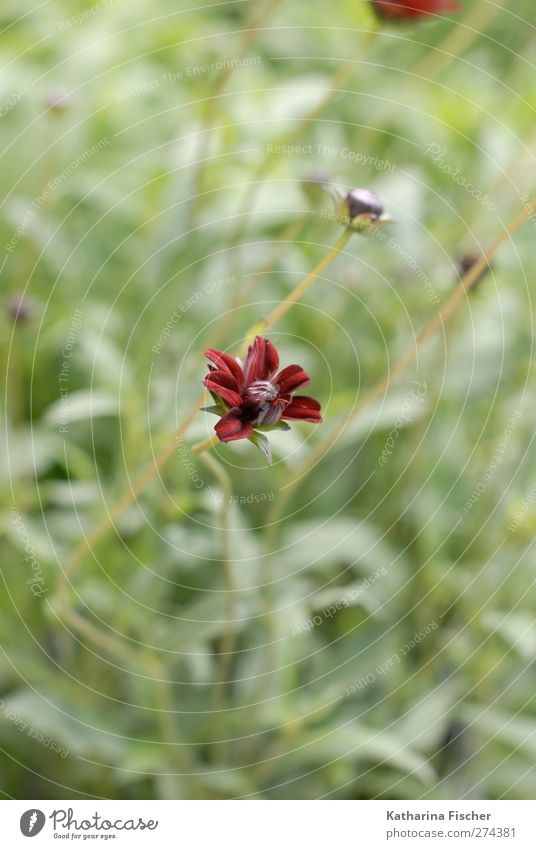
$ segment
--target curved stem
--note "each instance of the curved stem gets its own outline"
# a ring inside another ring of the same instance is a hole
[[[455,59],[459,57],[474,41],[477,37],[481,36],[485,26],[495,17],[505,4],[506,0],[495,0],[492,4],[485,0],[480,1],[468,13],[466,17],[457,24],[434,50],[427,51],[424,57],[415,67],[413,73],[427,81],[441,73]]]
[[[344,248],[353,234],[352,230],[346,228],[339,237],[334,245],[315,267],[291,292],[272,312],[263,323],[264,331],[268,330],[274,326],[288,312],[292,305],[301,299],[305,293],[320,275],[331,263],[335,258]]]
[[[177,445],[193,422],[205,400],[206,393],[202,393],[195,402],[178,428],[165,444],[154,460],[134,482],[129,492],[125,494],[90,533],[81,542],[62,570],[57,583],[57,592],[60,594],[66,591],[70,578],[86,554],[107,532],[123,512],[135,501],[145,488],[158,474],[173,454]],[[273,326],[278,319],[282,317],[338,254],[351,235],[351,231],[345,231],[339,238],[333,247],[281,305],[282,310],[276,309],[266,320],[250,330],[246,336],[246,341],[254,331],[261,332]],[[216,444],[216,437],[210,437],[211,445]]]
[[[507,0],[496,0],[492,5],[486,0],[481,0],[468,13],[465,19],[458,21],[442,42],[433,49],[427,49],[424,57],[411,71],[412,98],[414,101],[416,86],[433,80],[441,73],[471,45],[477,37],[481,36],[484,28],[503,7]],[[375,127],[370,129],[359,138],[361,149],[367,149],[374,144],[374,139],[387,125],[391,117],[389,113],[384,116]]]
[[[135,501],[150,481],[154,479],[173,454],[178,443],[196,417],[199,409],[205,399],[205,392],[198,397],[198,398],[183,421],[174,433],[167,441],[153,461],[135,481],[129,490],[102,519],[88,535],[84,537],[69,560],[65,565],[58,579],[56,590],[60,596],[67,588],[70,578],[82,559],[103,536],[128,507]]]
[[[232,488],[230,478],[222,464],[212,455],[207,453],[201,445],[196,446],[200,458],[217,481],[222,491],[222,508],[221,512],[222,534],[221,560],[223,565],[226,588],[227,614],[223,637],[220,644],[218,659],[218,669],[215,693],[215,705],[221,708],[225,700],[225,694],[228,686],[236,635],[236,620],[237,616],[236,589],[233,570],[230,519]]]
[[[214,434],[193,446],[192,451],[195,454],[200,454],[203,452],[208,450],[218,444],[219,440],[216,434]]]
[[[536,195],[524,208],[463,277],[445,303],[419,333],[414,344],[409,347],[389,372],[375,384],[355,407],[351,415],[342,420],[324,439],[319,442],[303,464],[296,470],[294,479],[286,485],[275,503],[268,520],[266,533],[268,557],[272,554],[272,545],[286,505],[292,494],[315,465],[322,459],[337,440],[359,416],[377,400],[386,394],[393,384],[417,358],[418,354],[439,329],[445,326],[469,291],[474,287],[483,273],[499,250],[512,236],[534,213],[536,201]]]
[[[277,240],[277,246],[271,255],[260,269],[253,274],[256,276],[267,276],[275,266],[287,245],[294,242],[297,238],[303,226],[306,219],[307,213],[302,213],[288,223],[280,235]],[[235,312],[242,302],[244,284],[237,281],[235,294],[231,301],[227,311],[220,321],[216,325],[214,329],[214,334],[220,338],[225,339],[226,333],[235,318]]]
[[[173,720],[174,715],[169,684],[165,679],[164,671],[157,657],[153,654],[148,654],[142,650],[136,651],[113,636],[106,633],[100,628],[84,617],[77,611],[59,602],[49,603],[50,612],[60,621],[64,621],[78,633],[85,637],[125,665],[130,665],[136,670],[143,668],[154,685],[158,706],[158,717],[164,742],[173,747],[178,768],[185,774],[192,773],[194,766],[187,749],[183,748]]]
[[[369,47],[374,43],[379,34],[379,30],[371,30],[357,52],[344,62],[331,81],[329,89],[321,100],[292,128],[275,139],[273,143],[266,146],[273,149],[292,143],[305,132],[308,128],[335,99],[351,76],[357,63],[362,60]],[[248,218],[255,205],[257,195],[267,177],[277,161],[276,155],[270,151],[264,158],[253,173],[243,200],[237,213],[238,225],[231,239],[231,246],[235,248],[242,242]]]

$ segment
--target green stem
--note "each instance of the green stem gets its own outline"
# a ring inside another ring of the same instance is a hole
[[[367,51],[376,40],[379,34],[379,30],[371,30],[355,54],[344,62],[331,81],[329,89],[321,100],[292,128],[275,139],[273,143],[266,145],[271,151],[292,143],[305,132],[319,116],[336,98],[341,92],[341,88],[346,84],[353,72],[356,64],[362,60]],[[256,198],[266,179],[277,161],[277,155],[270,151],[257,167],[252,176],[242,203],[237,213],[238,225],[231,240],[231,246],[236,248],[242,241],[249,216],[256,204]]]
[[[416,66],[412,73],[426,81],[438,76],[453,60],[461,55],[474,41],[478,37],[482,35],[484,29],[497,14],[505,4],[507,0],[496,0],[491,4],[486,0],[480,0],[456,26],[452,29],[441,43],[433,50],[428,50],[422,60]]]
[[[206,453],[207,449],[201,449],[202,442],[197,448],[196,452],[220,486],[222,494],[221,527],[221,560],[223,565],[226,588],[227,616],[223,637],[220,644],[218,659],[218,668],[215,692],[215,704],[219,709],[223,706],[228,686],[236,635],[237,604],[232,555],[231,533],[230,520],[232,489],[231,481],[223,465],[211,454]]]
[[[307,213],[303,213],[290,221],[277,239],[277,247],[262,267],[257,271],[252,273],[257,277],[263,277],[268,275],[276,265],[280,257],[289,243],[294,243],[303,227]],[[232,324],[236,319],[235,313],[242,302],[244,283],[236,276],[236,291],[225,314],[222,318],[216,325],[214,329],[214,335],[223,340],[226,338],[227,331]],[[248,291],[251,291],[251,283],[248,278]]]
[[[11,344],[7,350],[6,378],[9,394],[8,398],[9,402],[8,409],[10,410],[12,423],[16,427],[23,424],[25,417],[25,385],[22,352],[22,347],[21,328],[15,323],[12,333],[11,340]]]
[[[61,594],[66,591],[71,577],[88,551],[99,542],[123,512],[138,498],[149,482],[153,480],[173,455],[177,445],[197,416],[199,409],[205,401],[206,392],[197,398],[181,424],[164,445],[154,460],[133,483],[130,490],[114,506],[98,524],[88,536],[84,538],[64,567],[58,579],[56,592]],[[318,276],[334,259],[350,237],[351,231],[344,231],[334,246],[328,253],[295,289],[281,306],[282,310],[276,309],[268,319],[251,328],[246,337],[245,348],[249,339],[256,332],[261,332],[273,326],[276,320],[288,311],[291,305],[297,301],[299,296],[311,285]],[[215,445],[217,441],[215,434],[192,449],[197,453]],[[296,295],[298,289],[300,294]]]
[[[165,678],[165,671],[156,656],[149,656],[146,661],[151,674],[154,685],[158,707],[157,712],[163,741],[173,750],[175,764],[182,774],[194,773],[195,763],[189,752],[188,747],[185,747],[178,733],[176,724],[174,720],[175,713],[170,684]]]
[[[216,434],[214,434],[193,446],[192,451],[195,454],[201,454],[206,451],[218,444],[219,440]]]
[[[415,361],[420,351],[439,330],[444,327],[471,289],[475,286],[484,270],[490,265],[492,260],[499,250],[532,215],[536,202],[536,195],[524,208],[464,276],[445,303],[425,326],[416,339],[384,377],[377,382],[354,408],[353,413],[344,419],[322,440],[318,443],[302,465],[297,468],[293,480],[286,484],[275,504],[268,519],[266,535],[270,556],[273,554],[272,547],[286,504],[293,493],[319,461],[323,458],[336,442],[364,411],[387,393],[392,385]]]
[[[506,0],[496,0],[492,5],[486,0],[481,0],[468,13],[465,19],[458,21],[442,42],[432,49],[427,49],[424,57],[411,71],[411,86],[412,102],[415,102],[415,94],[418,86],[428,83],[435,79],[481,35],[485,27],[501,9]],[[375,127],[360,135],[359,142],[361,149],[366,150],[374,147],[378,134],[385,130],[391,118],[390,111],[377,123]],[[394,139],[399,138],[395,133]],[[397,108],[401,105],[397,102]]]
[[[272,312],[263,323],[264,331],[269,330],[286,315],[292,305],[299,301],[319,276],[332,262],[345,247],[354,232],[350,229],[346,229],[341,234],[334,245],[315,267],[291,292]]]

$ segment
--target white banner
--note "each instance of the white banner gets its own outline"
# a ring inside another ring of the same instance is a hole
[[[447,846],[464,847],[495,847],[533,849],[536,845],[533,821],[534,802],[509,801],[419,802],[351,801],[38,801],[10,801],[1,801],[2,845],[9,849],[21,846],[45,847],[71,844],[155,847],[200,847],[204,849],[280,849],[329,847],[336,843],[346,848],[406,847],[412,849]]]

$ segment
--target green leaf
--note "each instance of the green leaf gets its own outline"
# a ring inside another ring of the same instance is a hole
[[[322,727],[301,736],[299,748],[287,754],[284,762],[286,766],[293,765],[303,769],[308,766],[325,765],[339,759],[346,760],[362,760],[378,766],[389,766],[408,775],[413,775],[424,784],[435,781],[435,773],[427,759],[409,747],[406,740],[394,734],[362,726],[353,722],[342,726]]]
[[[45,416],[47,423],[54,425],[63,426],[72,422],[83,421],[90,421],[98,417],[118,415],[118,403],[117,399],[105,391],[81,390],[68,394],[65,401],[60,400],[50,405]]]
[[[272,465],[272,455],[270,445],[268,440],[266,436],[258,431],[254,431],[252,435],[249,437],[249,441],[251,442],[263,453],[267,460],[268,465]]]
[[[224,403],[220,396],[213,392],[214,391],[209,390],[211,396],[214,401],[214,407],[217,411],[219,415],[223,415],[227,412],[227,408]],[[201,408],[206,409],[210,412],[212,412],[212,408]]]
[[[256,428],[256,432],[284,431],[290,431],[290,425],[286,422],[281,420],[275,424],[271,425],[264,426],[260,426]]]

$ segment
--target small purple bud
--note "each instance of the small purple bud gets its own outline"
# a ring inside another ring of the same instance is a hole
[[[72,103],[71,97],[69,92],[67,89],[58,87],[49,91],[46,96],[46,104],[53,112],[60,113],[66,111],[71,107]]]
[[[13,322],[13,323],[22,324],[28,321],[32,315],[32,306],[28,299],[21,296],[16,296],[8,302],[6,310],[8,315]]]

